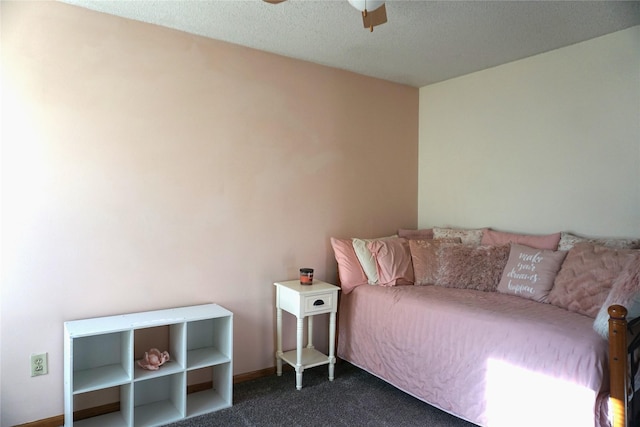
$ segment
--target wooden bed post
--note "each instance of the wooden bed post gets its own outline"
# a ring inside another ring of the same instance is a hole
[[[628,368],[627,331],[626,308],[620,305],[613,305],[608,308],[609,317],[609,360],[610,382],[610,407],[613,412],[613,427],[626,427],[628,392],[628,380],[627,376]]]

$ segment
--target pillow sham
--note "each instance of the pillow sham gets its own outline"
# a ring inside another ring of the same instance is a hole
[[[368,243],[368,247],[375,259],[378,278],[377,284],[383,286],[408,285],[413,284],[414,280],[414,275],[408,240],[402,238],[375,240]]]
[[[609,318],[608,309],[611,305],[618,304],[624,306],[627,310],[627,320],[630,321],[640,316],[640,251],[628,261],[623,270],[613,282],[611,290],[596,316],[593,326],[594,330],[606,339],[609,337]]]
[[[568,253],[555,279],[553,287],[548,297],[548,303],[594,318],[605,301],[612,287],[612,283],[622,271],[629,258],[636,251],[628,249],[614,249],[586,242],[575,245]]]
[[[429,228],[430,229],[419,229],[415,230],[405,229],[398,229],[398,237],[401,237],[409,239],[433,239],[433,229]]]
[[[509,294],[541,302],[546,302],[549,293],[553,286],[555,278],[566,256],[566,252],[533,248],[524,245],[512,244],[508,260],[497,288],[498,292]]]
[[[616,249],[640,249],[640,239],[610,238],[590,238],[578,236],[567,232],[561,232],[561,235],[558,247],[559,250],[567,251],[569,250],[578,243],[586,242]]]
[[[441,245],[438,250],[438,273],[435,281],[435,285],[444,287],[474,289],[484,291],[495,291],[500,280],[503,271],[509,257],[510,245],[486,246],[477,246],[461,244],[449,246]]]
[[[481,242],[484,230],[485,229],[464,229],[448,228],[434,227],[433,229],[434,239],[451,238],[460,238],[463,244],[470,245],[479,246]]]
[[[369,242],[393,238],[398,236],[390,236],[374,239],[367,239],[353,238],[352,243],[354,250],[364,272],[368,279],[368,283],[374,285],[378,283],[378,277],[375,260],[367,245]]]
[[[348,294],[356,287],[363,284],[367,284],[368,280],[354,251],[351,239],[345,239],[331,238],[330,240],[338,267],[338,273],[343,294]]]
[[[534,235],[518,234],[498,231],[489,229],[485,229],[481,241],[481,245],[498,245],[512,243],[523,245],[538,249],[557,250],[559,242],[561,237],[561,233],[557,233],[546,235]]]
[[[441,245],[452,245],[461,243],[460,237],[453,239],[444,239],[436,240],[432,239],[412,240],[408,240],[414,273],[414,285],[420,286],[427,285],[434,285],[438,273],[439,261],[437,252]]]

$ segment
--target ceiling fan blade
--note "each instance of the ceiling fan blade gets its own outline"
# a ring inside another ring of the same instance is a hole
[[[385,3],[376,9],[372,11],[363,11],[363,23],[365,28],[369,28],[372,32],[374,26],[378,26],[387,22],[386,8]]]

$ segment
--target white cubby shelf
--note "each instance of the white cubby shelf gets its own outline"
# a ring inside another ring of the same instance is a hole
[[[199,305],[64,322],[64,376],[65,426],[124,426],[128,427],[157,426],[230,407],[232,403],[233,347],[233,313],[216,304]],[[73,420],[76,401],[100,393],[118,396],[118,411],[77,421]],[[149,343],[160,350],[169,352],[171,359],[155,371],[144,370],[136,363],[149,348]],[[204,383],[211,383],[211,387],[192,393],[186,393],[191,375]]]

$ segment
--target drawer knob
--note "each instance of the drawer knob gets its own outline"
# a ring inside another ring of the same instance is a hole
[[[315,306],[319,306],[324,305],[324,301],[321,299],[316,300],[313,304]]]

